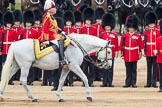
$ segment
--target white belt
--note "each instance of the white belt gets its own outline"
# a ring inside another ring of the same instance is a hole
[[[3,42],[3,44],[12,44],[14,42]]]
[[[138,45],[137,47],[125,47],[126,50],[133,50],[138,49]]]
[[[153,42],[148,42],[145,44],[150,45],[155,45],[157,43]]]

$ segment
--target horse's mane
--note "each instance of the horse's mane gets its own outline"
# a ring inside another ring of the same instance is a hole
[[[99,45],[103,46],[106,45],[107,41],[104,40],[94,36],[86,34],[73,34],[75,33],[68,35],[75,40],[79,42],[86,42],[92,45],[92,44],[95,45]]]

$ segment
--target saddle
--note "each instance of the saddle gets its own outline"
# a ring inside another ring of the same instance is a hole
[[[40,59],[45,56],[53,52],[54,52],[58,53],[59,51],[59,46],[51,42],[48,44],[47,44],[43,42],[41,42],[37,39],[33,39],[34,47],[34,51],[36,59]],[[71,43],[71,40],[68,36],[64,42],[64,48],[66,49],[69,44]]]

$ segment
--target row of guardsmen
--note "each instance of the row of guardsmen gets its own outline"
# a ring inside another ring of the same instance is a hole
[[[145,87],[152,87],[157,88],[158,70],[162,71],[161,43],[160,38],[161,40],[160,25],[158,21],[162,18],[162,15],[158,14],[161,13],[162,9],[160,7],[155,11],[150,11],[145,14],[145,22],[147,27],[145,31],[141,34],[136,33],[139,24],[139,20],[137,16],[133,15],[128,16],[126,20],[126,24],[127,32],[122,34],[120,41],[118,43],[118,35],[113,31],[116,25],[116,21],[114,15],[110,13],[105,13],[102,8],[97,8],[94,10],[86,5],[84,5],[74,12],[68,10],[64,12],[58,10],[54,16],[60,28],[69,35],[71,33],[87,34],[91,35],[110,41],[112,48],[113,65],[111,69],[107,70],[97,68],[88,61],[84,60],[81,66],[86,75],[88,79],[89,86],[94,87],[93,81],[102,79],[102,83],[101,87],[114,87],[113,83],[114,59],[118,57],[118,56],[123,57],[125,65],[126,70],[126,74],[125,85],[122,87],[131,87],[136,88],[137,68],[137,64],[138,60],[142,57],[142,55],[146,57],[147,65],[147,79]],[[40,10],[37,9],[33,11],[28,10],[22,13],[19,9],[12,12],[9,11],[4,14],[0,13],[0,31],[1,47],[2,57],[1,55],[2,64],[4,63],[6,58],[8,49],[11,44],[16,41],[29,38],[35,39],[39,39],[43,31],[41,24],[43,22],[42,18],[43,14]],[[58,85],[59,77],[61,73],[61,69],[57,69],[57,70],[45,72],[43,74],[43,78],[42,85],[46,86],[47,85],[51,85],[54,81],[54,90],[56,90]],[[42,70],[35,68],[31,68],[29,73],[28,80],[28,85],[32,85],[34,80],[39,80],[42,76]],[[70,72],[65,82],[65,85],[73,86],[74,78],[78,78],[71,72]],[[94,53],[84,56],[90,56],[93,60],[97,60],[95,51]],[[19,74],[14,76],[9,82],[9,84],[14,84],[12,80],[19,78]],[[162,74],[160,74],[160,91],[162,91],[162,77],[161,79]]]

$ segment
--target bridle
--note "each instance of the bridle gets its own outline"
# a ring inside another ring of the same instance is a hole
[[[108,45],[110,44],[110,40],[106,45],[106,46],[101,48],[97,53],[97,57],[99,57],[99,53],[102,51],[104,51],[105,58],[97,58],[96,63],[97,68],[98,67],[102,67],[102,68],[106,66],[107,66],[107,62],[108,60],[112,60],[112,56],[111,58],[108,58],[107,53],[110,53],[106,50],[109,48],[112,48]]]
[[[104,59],[103,57],[101,62],[101,60],[97,60],[95,61],[91,58],[87,52],[88,51],[84,51],[86,50],[74,39],[70,37],[69,38],[73,41],[74,41],[81,50],[83,54],[83,55],[87,55],[88,56],[84,56],[84,59],[92,64],[93,64],[98,67],[98,66],[103,67],[105,67],[107,65],[107,61],[110,60],[112,60],[112,58],[108,58],[107,53],[107,48],[112,48],[109,46],[110,42],[111,41],[107,42],[108,43],[104,46],[106,47],[101,47],[99,51],[97,52],[97,56],[98,58],[98,54],[102,51],[105,50],[105,54],[106,54]]]

